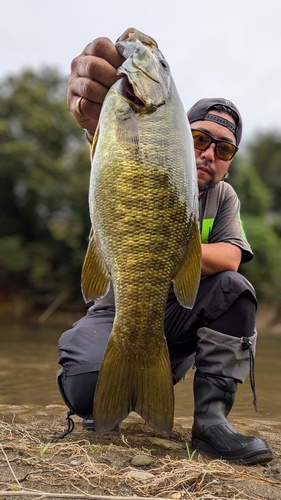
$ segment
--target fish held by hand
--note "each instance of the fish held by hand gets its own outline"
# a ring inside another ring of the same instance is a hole
[[[97,130],[93,142],[89,202],[92,230],[82,272],[82,288],[84,299],[88,302],[106,294],[111,280],[114,289],[116,313],[112,330],[102,363],[94,399],[94,424],[97,431],[106,432],[112,429],[132,411],[139,413],[154,430],[163,436],[169,436],[173,426],[174,396],[171,366],[164,330],[164,316],[169,288],[172,281],[177,299],[185,307],[193,307],[199,283],[201,264],[201,248],[198,224],[198,190],[193,141],[185,112],[177,91],[167,62],[153,39],[135,30],[128,30],[117,40],[116,49],[126,59],[117,72],[125,75],[111,87],[104,101]]]

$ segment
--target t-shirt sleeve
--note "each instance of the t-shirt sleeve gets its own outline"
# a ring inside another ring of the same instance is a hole
[[[212,229],[209,235],[208,241],[209,243],[222,242],[226,242],[240,247],[242,251],[241,263],[250,261],[253,257],[253,252],[247,240],[240,215],[240,202],[236,193],[230,184],[223,182],[221,185],[221,194],[218,209],[214,221]]]

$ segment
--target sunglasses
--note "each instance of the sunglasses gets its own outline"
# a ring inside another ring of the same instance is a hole
[[[238,147],[229,142],[222,140],[216,139],[207,133],[196,129],[191,130],[194,142],[194,148],[201,151],[205,151],[209,148],[211,144],[215,143],[215,154],[220,160],[228,161],[232,159],[237,151],[238,151]]]

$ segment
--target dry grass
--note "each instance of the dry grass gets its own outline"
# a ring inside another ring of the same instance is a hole
[[[80,439],[85,433],[75,431],[62,442],[46,442],[46,426],[43,433],[37,422],[26,425],[2,422],[0,424],[0,499],[7,500],[16,496],[38,498],[122,499],[152,498],[200,500],[224,500],[232,498],[238,500],[278,499],[274,492],[276,487],[281,494],[281,483],[271,479],[261,472],[262,468],[234,466],[220,460],[210,460],[197,454],[192,459],[183,443],[173,450],[165,450],[152,444],[149,451],[146,442],[141,440],[137,423],[135,430],[136,442],[127,433],[107,435],[106,437],[96,436],[92,433],[86,433],[87,439]],[[132,466],[131,461],[137,455],[144,455],[151,458],[150,466],[136,467]],[[51,424],[47,434],[50,438],[55,431]],[[274,496],[271,492],[266,497],[263,491],[272,489]],[[137,442],[137,447],[131,444]],[[260,497],[256,492],[261,491]]]

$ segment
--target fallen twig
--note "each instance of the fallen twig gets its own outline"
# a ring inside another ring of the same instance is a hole
[[[108,496],[100,495],[94,495],[83,493],[85,494],[58,493],[54,493],[39,491],[31,490],[24,490],[18,491],[10,491],[6,490],[0,491],[0,495],[11,496],[40,496],[40,498],[55,498],[78,499],[83,499],[106,500],[125,500],[123,499],[130,500],[159,500],[159,498],[153,497],[138,497],[134,495],[132,496],[118,496],[106,495]],[[171,500],[167,498],[165,498],[161,497],[161,500]]]

